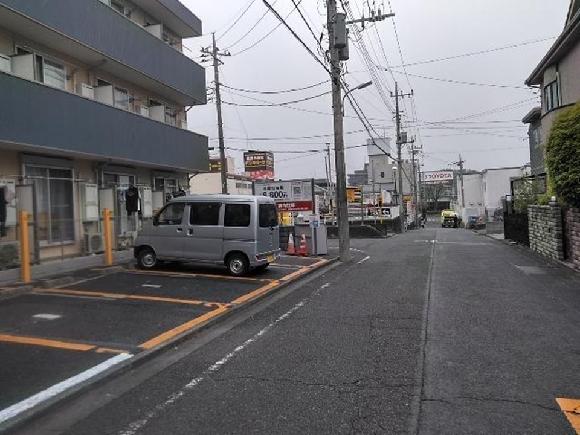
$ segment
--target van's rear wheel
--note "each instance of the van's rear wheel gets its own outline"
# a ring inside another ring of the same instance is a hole
[[[138,266],[143,269],[151,269],[155,267],[158,263],[158,261],[155,252],[150,248],[144,248],[139,251],[138,257]]]
[[[234,276],[242,276],[247,274],[249,270],[249,262],[247,258],[244,254],[240,253],[233,253],[228,256],[226,262],[226,266],[230,274]]]

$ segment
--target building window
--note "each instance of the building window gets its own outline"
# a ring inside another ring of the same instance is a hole
[[[49,243],[67,242],[74,241],[73,178],[71,169],[50,168],[27,165],[25,169],[26,176],[31,179],[35,187],[36,199],[36,217],[39,240]]]
[[[50,86],[65,90],[66,84],[66,78],[65,67],[61,64],[47,59],[40,55],[36,55],[36,80]]]
[[[129,94],[127,90],[115,86],[114,91],[114,106],[125,110],[129,110],[130,100]]]
[[[560,99],[558,81],[556,80],[544,86],[544,101],[545,111],[548,112],[560,106]]]

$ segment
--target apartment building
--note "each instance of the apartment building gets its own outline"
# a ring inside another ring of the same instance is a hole
[[[206,103],[205,70],[184,53],[183,40],[201,35],[201,20],[177,0],[0,0],[0,199],[4,202],[0,235],[0,248],[14,242],[17,210],[28,210],[32,215],[33,252],[37,260],[59,256],[71,256],[99,251],[102,247],[100,215],[105,207],[113,210],[115,239],[118,247],[129,246],[138,228],[176,191],[189,189],[189,174],[208,168],[207,138],[187,130],[186,108]]]

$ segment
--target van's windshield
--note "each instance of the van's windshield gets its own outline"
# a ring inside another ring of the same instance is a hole
[[[274,227],[278,225],[278,221],[276,205],[272,204],[259,204],[259,227]]]

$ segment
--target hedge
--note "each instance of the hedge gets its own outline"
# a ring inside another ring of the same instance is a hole
[[[550,182],[553,187],[558,198],[569,205],[576,207],[580,207],[580,102],[558,116],[552,126],[546,147],[546,160]]]

